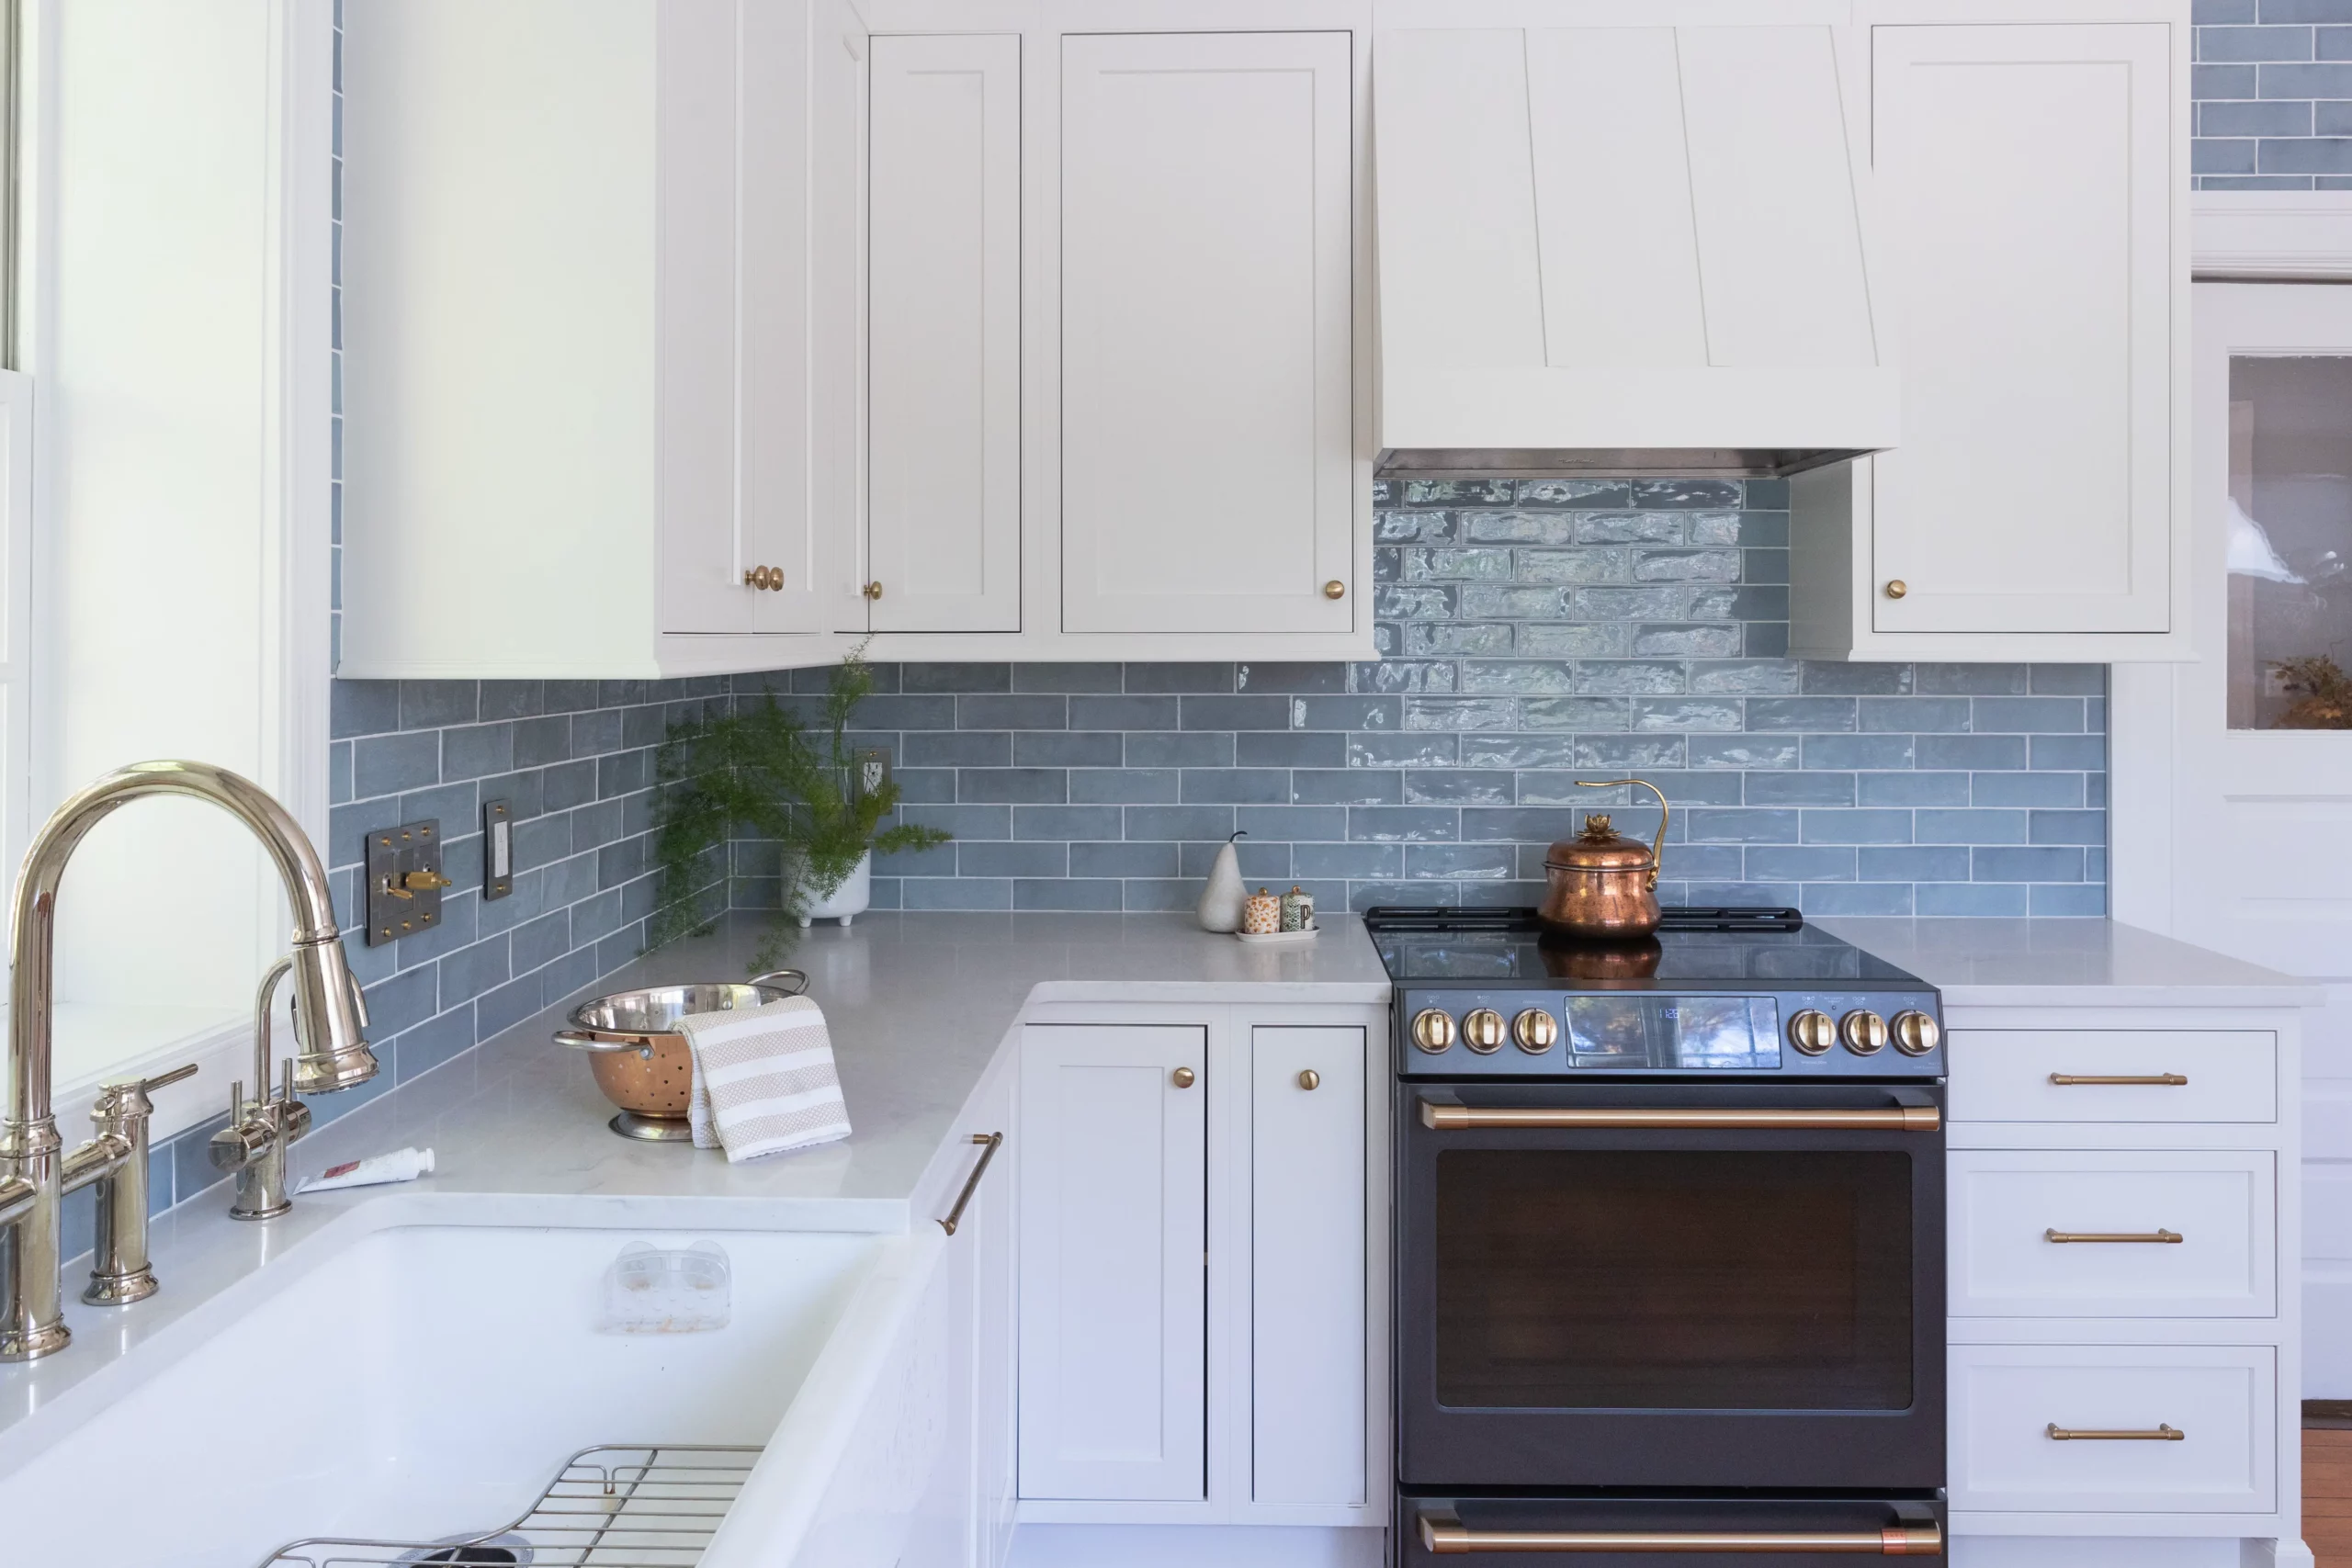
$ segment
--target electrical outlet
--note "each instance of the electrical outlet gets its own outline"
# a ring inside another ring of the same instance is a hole
[[[437,819],[424,819],[368,833],[366,849],[366,942],[370,946],[385,944],[440,925],[442,890],[450,885],[443,871],[442,840]]]
[[[890,754],[882,749],[869,749],[855,752],[855,777],[854,783],[854,794],[861,797],[877,793],[888,785],[891,773]]]

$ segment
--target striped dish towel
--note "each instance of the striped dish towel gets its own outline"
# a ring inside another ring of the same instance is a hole
[[[848,1137],[851,1131],[823,1013],[810,998],[795,997],[756,1008],[686,1015],[676,1023],[688,1041],[693,1065],[690,1112],[694,1145],[698,1148],[723,1148],[730,1164]]]

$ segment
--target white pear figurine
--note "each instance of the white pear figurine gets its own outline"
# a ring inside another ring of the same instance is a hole
[[[1198,922],[1203,930],[1215,932],[1234,932],[1240,927],[1247,893],[1238,868],[1236,842],[1247,831],[1238,831],[1218,850],[1196,909]]]

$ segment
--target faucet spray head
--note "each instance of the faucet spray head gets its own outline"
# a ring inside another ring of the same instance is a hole
[[[327,936],[296,941],[292,950],[291,981],[296,1032],[302,1050],[294,1062],[293,1089],[308,1096],[355,1088],[374,1078],[379,1066],[365,1038],[368,1018],[360,990],[349,969],[340,937],[331,932]]]

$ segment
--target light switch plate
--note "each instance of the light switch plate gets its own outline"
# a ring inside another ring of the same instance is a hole
[[[441,891],[444,886],[442,842],[438,819],[423,819],[368,833],[366,851],[367,945],[382,945],[437,926],[441,923]]]
[[[514,819],[510,800],[494,797],[482,802],[484,885],[482,897],[485,901],[502,899],[513,892],[514,854],[513,848]]]

